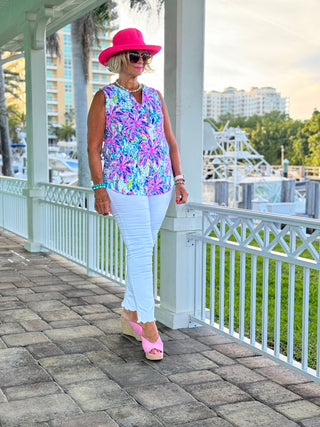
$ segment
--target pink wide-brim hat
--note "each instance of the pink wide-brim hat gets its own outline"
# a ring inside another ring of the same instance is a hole
[[[133,50],[144,50],[154,55],[160,51],[161,46],[153,45],[148,45],[144,42],[142,34],[140,30],[133,28],[129,28],[120,31],[115,34],[112,41],[114,45],[102,51],[99,56],[99,62],[104,65],[107,65],[109,58],[118,53],[122,51]]]

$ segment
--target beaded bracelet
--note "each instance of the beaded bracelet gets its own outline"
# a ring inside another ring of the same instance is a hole
[[[106,187],[105,183],[98,183],[100,184],[96,184],[92,186],[92,190],[95,190],[100,188],[104,188]]]
[[[185,180],[184,179],[181,179],[173,181],[175,182],[175,185],[180,184],[185,184]]]

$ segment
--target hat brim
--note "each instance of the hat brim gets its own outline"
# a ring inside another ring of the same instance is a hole
[[[138,45],[128,44],[129,45],[124,45],[112,47],[110,47],[106,49],[101,52],[98,58],[101,64],[106,66],[109,59],[114,55],[120,52],[130,50],[144,50],[149,53],[153,55],[157,54],[161,49],[161,46],[154,45],[150,45],[142,44]]]

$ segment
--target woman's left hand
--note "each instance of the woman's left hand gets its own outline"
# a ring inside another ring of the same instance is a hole
[[[176,197],[176,203],[179,204],[183,204],[187,202],[188,194],[184,184],[183,183],[179,183],[175,185]]]

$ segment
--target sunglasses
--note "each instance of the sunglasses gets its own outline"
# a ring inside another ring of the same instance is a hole
[[[132,63],[138,63],[139,59],[140,61],[140,56],[142,59],[144,64],[150,64],[152,60],[152,56],[153,57],[151,53],[144,53],[140,54],[139,52],[134,50],[130,50],[129,53],[129,62]]]

